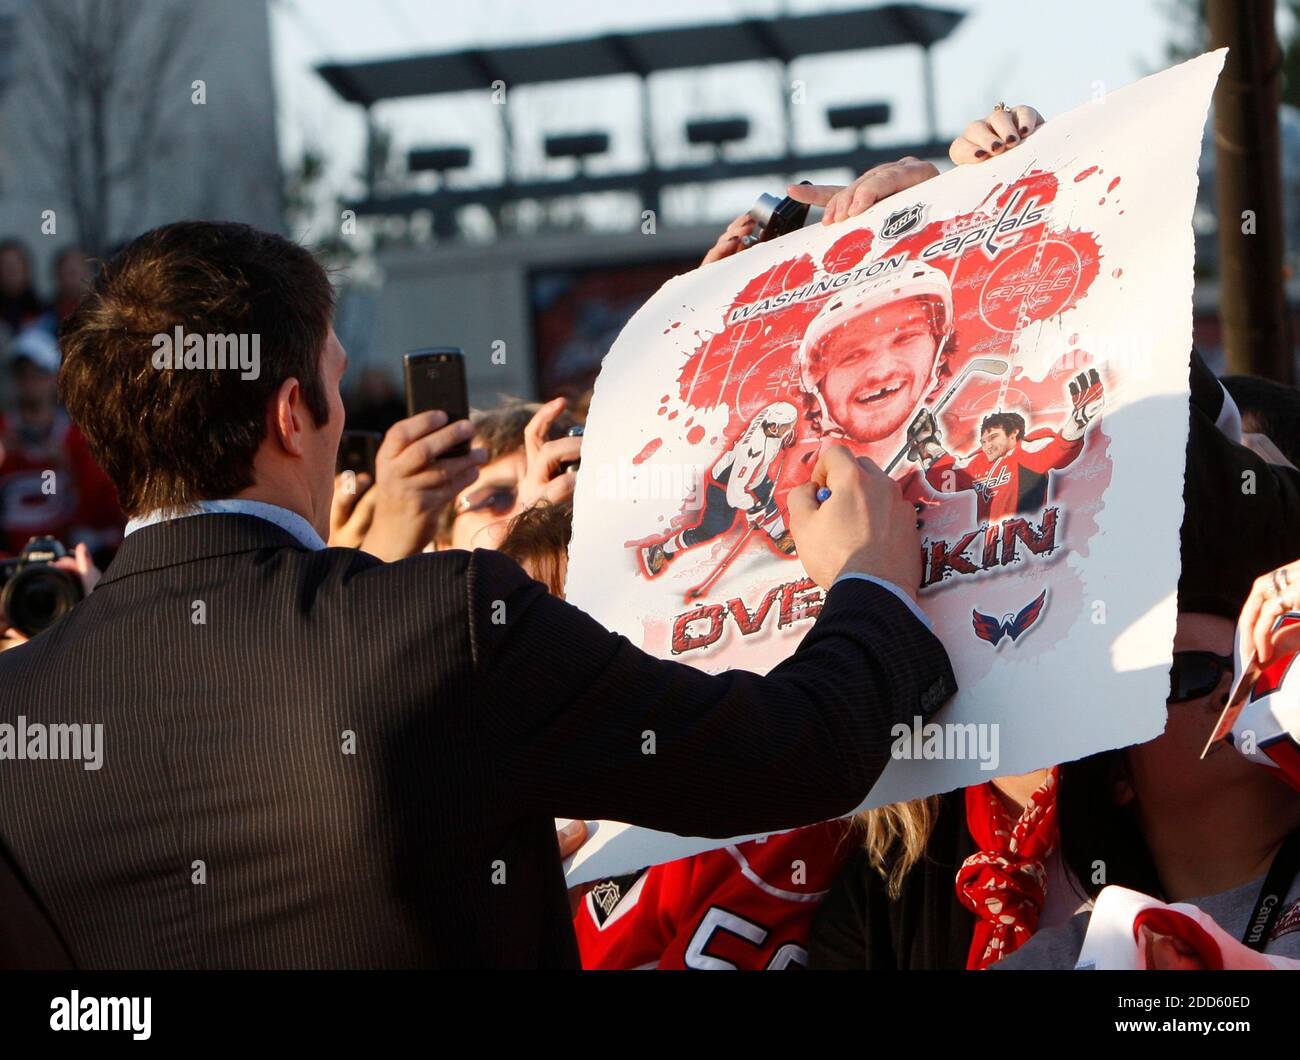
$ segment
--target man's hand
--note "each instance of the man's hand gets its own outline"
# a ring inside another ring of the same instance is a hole
[[[967,126],[962,136],[954,140],[950,146],[949,157],[957,165],[982,162],[1015,146],[1029,136],[1045,122],[1042,116],[1032,107],[1022,105],[1007,109],[995,110],[984,119],[976,121]]]
[[[1072,442],[1083,436],[1091,422],[1099,416],[1104,406],[1104,388],[1096,368],[1079,373],[1069,384],[1069,392],[1072,404],[1072,409],[1070,419],[1061,432],[1063,438]]]
[[[938,169],[931,163],[908,156],[895,162],[883,164],[867,171],[846,187],[833,185],[790,184],[786,193],[796,201],[825,208],[821,222],[827,225],[861,214],[881,200],[938,175]]]
[[[439,511],[477,478],[479,466],[487,461],[487,451],[473,448],[466,456],[446,458],[445,451],[473,437],[473,425],[466,419],[447,426],[447,415],[436,409],[399,421],[387,432],[376,456],[376,483],[364,496],[374,495],[372,521],[360,548],[388,562],[418,554],[433,537]]]
[[[556,833],[561,859],[567,859],[585,844],[589,837],[588,829],[584,820],[572,820]],[[581,900],[594,884],[587,883],[568,890],[571,916],[576,916]]]
[[[372,480],[370,475],[364,472],[356,473],[345,471],[336,475],[330,518],[330,532],[328,542],[329,547],[360,548],[373,521],[375,497],[369,490]]]
[[[869,574],[890,582],[915,599],[921,576],[921,548],[914,507],[904,499],[900,487],[868,458],[855,458],[846,447],[837,445],[824,449],[808,482],[790,491],[787,502],[792,534],[808,575],[825,590],[843,573]],[[829,487],[832,495],[820,506],[814,497],[820,487]]]
[[[525,471],[519,483],[516,512],[525,510],[538,503],[559,503],[572,497],[577,476],[560,470],[562,463],[579,460],[582,438],[578,436],[547,440],[554,420],[564,411],[566,400],[561,397],[546,403],[532,418],[524,431]]]
[[[745,247],[744,239],[753,233],[755,225],[754,220],[747,211],[733,220],[719,237],[717,241],[701,261],[702,266],[733,255]]]

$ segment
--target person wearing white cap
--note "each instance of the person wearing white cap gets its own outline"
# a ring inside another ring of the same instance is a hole
[[[60,345],[47,328],[34,324],[19,332],[9,345],[6,365],[12,385],[12,403],[0,420],[0,552],[18,553],[33,536],[53,536],[70,549],[82,543],[92,550],[113,548],[121,539],[122,516],[111,484],[91,456],[84,438],[61,407],[57,391],[57,378],[61,363]]]
[[[52,375],[57,374],[61,362],[61,358],[57,340],[46,328],[38,326],[30,326],[21,331],[14,339],[10,346],[9,361],[11,370],[17,370],[19,361],[26,360],[43,371]]]
[[[911,261],[902,268],[845,289],[828,298],[806,330],[797,356],[801,385],[812,401],[812,418],[824,436],[839,437],[867,446],[864,454],[883,464],[888,457],[885,444],[907,423],[928,392],[942,379],[944,360],[954,329],[952,288],[947,275],[932,265]]]

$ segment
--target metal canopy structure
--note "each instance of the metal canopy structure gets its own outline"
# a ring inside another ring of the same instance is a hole
[[[323,64],[316,69],[342,99],[365,108],[373,146],[376,131],[371,108],[383,101],[526,86],[605,77],[634,76],[640,79],[640,120],[645,164],[636,171],[593,177],[583,172],[569,179],[518,180],[512,165],[514,134],[507,105],[498,106],[505,152],[505,171],[499,183],[472,188],[443,186],[431,192],[377,193],[374,150],[367,151],[367,196],[346,205],[365,215],[393,215],[431,209],[438,236],[454,235],[458,208],[480,204],[494,211],[522,199],[546,200],[595,192],[622,191],[638,194],[645,208],[657,211],[665,186],[819,169],[860,169],[900,154],[934,157],[944,155],[947,146],[938,136],[930,49],[960,25],[964,11],[913,4],[888,4],[856,10],[624,32],[557,42],[490,47],[343,64]],[[928,136],[920,142],[870,150],[863,141],[852,149],[807,155],[795,151],[790,101],[783,70],[798,58],[900,46],[915,46],[921,51],[921,77]],[[710,164],[662,168],[655,160],[648,80],[654,74],[745,62],[767,62],[783,74],[777,85],[784,114],[785,148],[771,158],[734,160],[718,157]]]
[[[368,107],[385,100],[488,89],[495,80],[514,86],[623,75],[647,76],[660,72],[765,60],[787,63],[801,57],[903,45],[916,45],[926,49],[949,35],[963,19],[965,12],[910,4],[891,4],[868,9],[803,16],[790,16],[609,34],[599,37],[547,43],[483,48],[356,63],[320,65],[317,71],[344,100]]]

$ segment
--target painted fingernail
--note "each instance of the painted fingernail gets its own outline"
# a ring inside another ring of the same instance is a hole
[[[994,141],[991,146],[992,151],[996,152],[1003,148],[1003,143],[1000,141]]]
[[[1027,136],[1030,130],[1026,127],[1021,127],[1019,131],[1022,136]]]
[[[1007,143],[1010,144],[1018,142],[1018,136],[1012,135],[1007,137]]]
[[[983,158],[988,156],[988,152],[982,149],[977,149],[974,155],[978,158]]]

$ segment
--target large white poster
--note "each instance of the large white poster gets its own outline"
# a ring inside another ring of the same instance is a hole
[[[892,762],[866,802],[874,806],[975,784],[1155,737],[1163,728],[1175,611],[1191,335],[1192,218],[1202,128],[1223,52],[1200,57],[1052,119],[1019,147],[982,165],[960,167],[834,226],[814,226],[670,281],[630,321],[604,362],[587,423],[566,592],[569,600],[650,652],[713,672],[735,667],[764,672],[789,655],[815,619],[824,594],[805,576],[783,513],[786,492],[807,479],[821,445],[837,441],[887,467],[921,509],[924,564],[920,603],[951,656],[961,691],[933,722],[897,739]],[[628,871],[721,844],[602,823],[569,870],[573,883]]]

